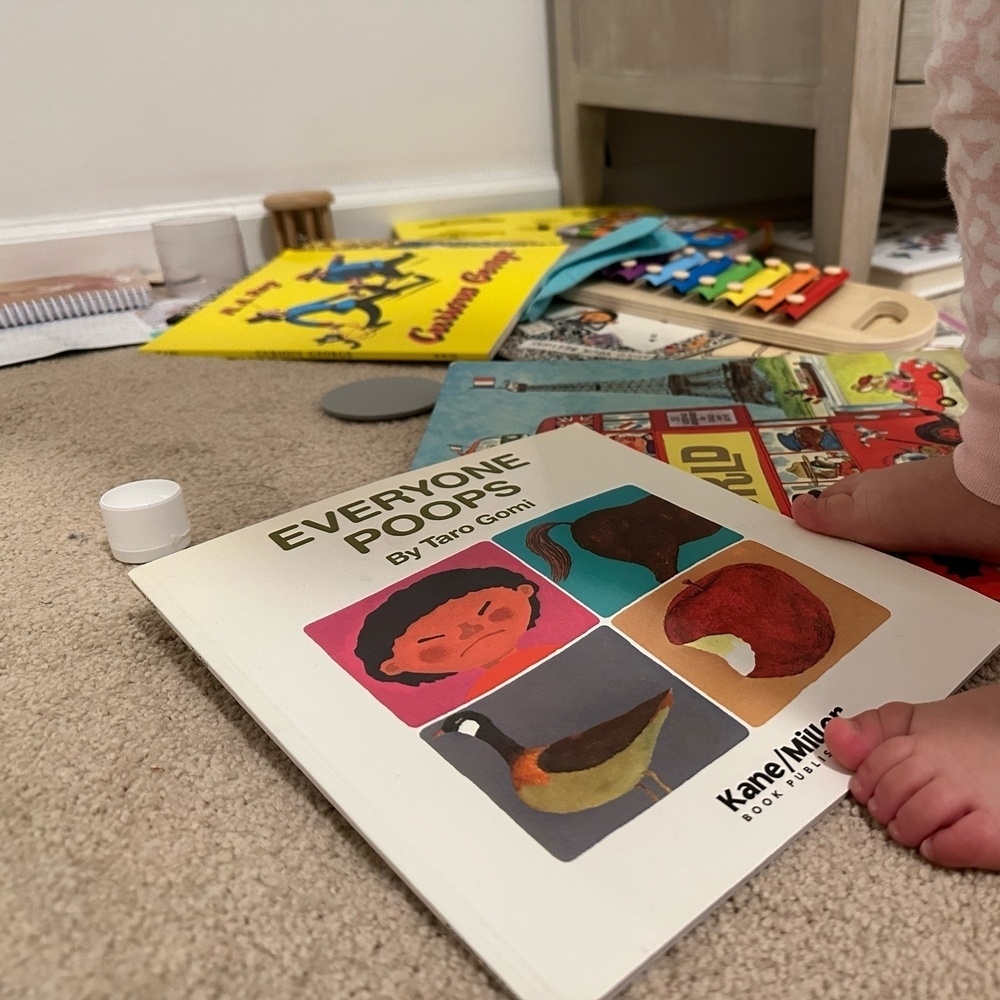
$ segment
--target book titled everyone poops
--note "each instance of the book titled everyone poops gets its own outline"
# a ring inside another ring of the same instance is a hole
[[[934,700],[957,688],[1000,643],[994,602],[884,554],[802,531],[791,520],[575,425],[400,474],[241,529],[129,571],[133,581],[234,696],[399,874],[517,996],[530,1000],[597,1000],[612,994],[846,794],[848,777],[832,764],[822,740],[829,720],[895,699]],[[949,629],[931,626],[947,607]]]

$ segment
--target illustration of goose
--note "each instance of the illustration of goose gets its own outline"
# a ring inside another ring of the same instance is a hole
[[[437,735],[455,732],[479,739],[492,747],[508,765],[513,786],[520,799],[531,808],[542,812],[562,814],[574,813],[608,803],[637,788],[656,801],[671,790],[649,767],[660,732],[675,698],[668,688],[619,715],[546,745],[526,747],[516,742],[480,711],[468,710],[459,712],[444,721]]]

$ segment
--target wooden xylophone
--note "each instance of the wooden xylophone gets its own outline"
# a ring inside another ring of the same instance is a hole
[[[605,269],[600,275],[562,294],[565,298],[584,305],[675,322],[785,348],[810,352],[855,352],[917,348],[928,342],[937,327],[937,310],[930,302],[905,292],[850,281],[846,269],[834,266],[821,268],[809,263],[790,264],[774,256],[762,260],[747,254],[729,256],[723,251],[688,247],[670,256],[624,262]]]

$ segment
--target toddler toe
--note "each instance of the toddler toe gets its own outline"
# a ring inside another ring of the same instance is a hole
[[[792,516],[799,525],[812,532],[846,538],[857,538],[859,517],[858,506],[848,487],[854,485],[853,480],[861,477],[850,477],[825,489],[818,498],[805,493],[798,497],[792,505]]]
[[[828,725],[824,733],[827,746],[838,764],[852,771],[860,771],[870,756],[888,740],[908,733],[913,707],[902,702],[894,702],[875,710],[869,710],[852,717],[833,720]],[[897,763],[901,757],[884,763],[871,778],[876,779],[893,764]]]
[[[887,827],[890,837],[906,847],[917,847],[939,831],[957,822],[968,810],[968,805],[964,798],[955,793],[952,783],[946,778],[938,776],[918,791],[899,808]]]
[[[1000,826],[992,815],[984,810],[976,810],[961,817],[952,824],[928,837],[920,845],[920,852],[930,863],[949,868],[978,868],[993,871],[1000,871]]]
[[[850,790],[857,800],[865,804],[874,792],[877,784],[890,770],[904,761],[914,752],[915,744],[907,734],[914,707],[905,703],[897,702],[887,704],[876,710],[864,712],[848,721],[856,727],[853,746],[854,758],[860,761],[854,767],[856,773],[850,781]],[[831,746],[831,752],[836,760],[844,766],[849,766],[846,755],[844,761],[839,758],[835,749]],[[835,742],[840,735],[834,735]],[[831,722],[826,729],[833,727]]]
[[[888,824],[907,801],[934,779],[936,772],[932,762],[924,755],[915,752],[908,755],[899,763],[886,770],[876,784],[867,802],[867,807],[870,813],[879,823]],[[907,747],[900,748],[905,752]]]

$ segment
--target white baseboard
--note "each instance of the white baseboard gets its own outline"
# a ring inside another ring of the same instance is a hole
[[[101,213],[0,220],[0,280],[13,280],[99,269],[134,266],[153,273],[159,270],[150,227],[156,219],[189,215],[228,213],[238,217],[250,267],[254,269],[275,254],[276,247],[261,197],[220,199],[152,206]],[[407,186],[355,187],[334,190],[333,216],[336,237],[344,239],[380,239],[389,237],[394,220],[552,207],[560,203],[558,178],[554,171],[531,175],[439,179]]]

